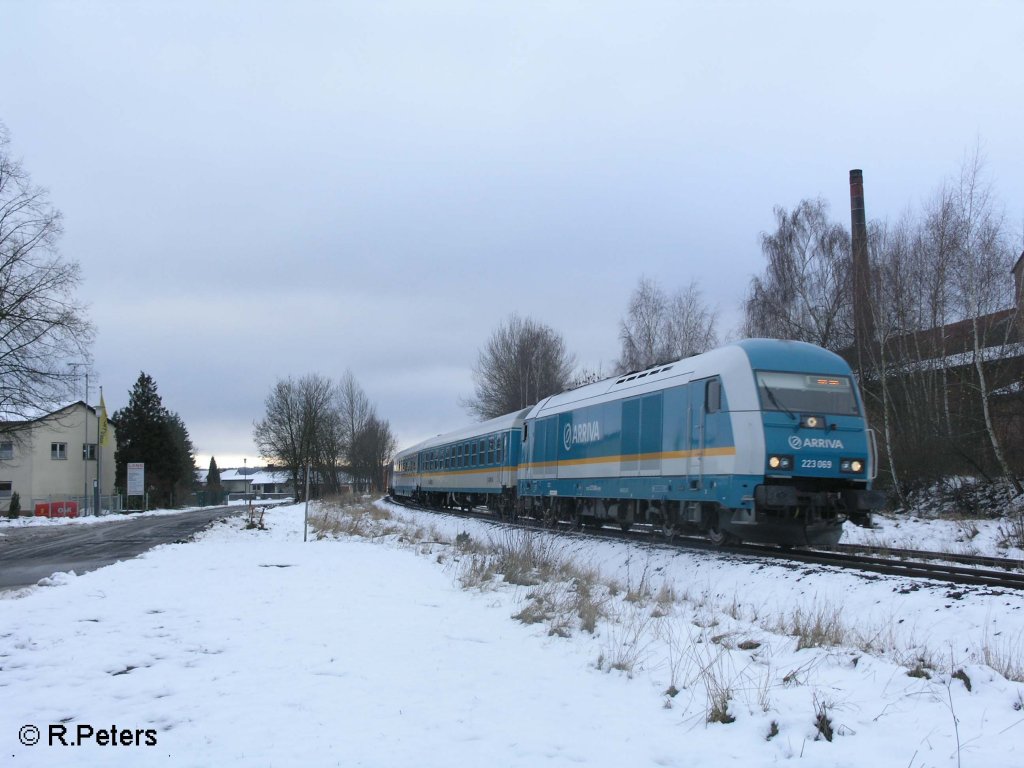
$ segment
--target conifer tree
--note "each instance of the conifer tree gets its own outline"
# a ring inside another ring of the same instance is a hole
[[[223,492],[221,480],[221,475],[215,457],[211,456],[207,477],[207,481],[208,503],[220,503]]]
[[[154,379],[142,371],[129,396],[128,406],[115,412],[111,419],[117,425],[117,446],[115,456],[117,484],[123,488],[126,484],[126,470],[128,462],[141,462],[145,464],[145,475],[147,490],[151,495],[150,503],[154,505],[168,505],[181,498],[182,492],[192,489],[194,464],[192,445],[183,422],[178,415],[170,412],[164,407]]]

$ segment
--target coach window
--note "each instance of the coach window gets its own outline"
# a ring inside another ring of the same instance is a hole
[[[474,441],[471,445],[470,456],[471,454],[471,466],[476,466],[477,460],[476,444]]]
[[[495,439],[493,436],[488,438],[488,464],[494,465],[494,455]]]
[[[714,413],[721,410],[721,383],[719,379],[715,378],[707,382],[706,387],[706,409],[708,413]]]
[[[505,438],[503,435],[499,435],[497,440],[496,449],[496,456],[495,454],[496,463],[500,465],[503,463],[503,447]]]
[[[481,439],[479,446],[479,463],[483,466],[486,462],[486,439]]]

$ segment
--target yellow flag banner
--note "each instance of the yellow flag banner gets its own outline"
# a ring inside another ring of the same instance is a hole
[[[106,445],[108,437],[108,424],[107,413],[102,392],[101,390],[98,418],[99,424],[99,441],[100,445]]]

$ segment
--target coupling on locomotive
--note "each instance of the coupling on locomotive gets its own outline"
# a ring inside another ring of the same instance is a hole
[[[864,524],[885,498],[872,488],[876,464],[874,439],[851,368],[840,356],[805,342],[748,339],[696,356],[553,395],[524,410],[432,438],[396,454],[390,493],[437,507],[468,508],[484,505],[506,519],[524,516],[583,525],[617,524],[627,531],[634,523],[654,525],[668,533],[705,535],[717,544],[740,541],[793,545],[838,543],[846,518]]]

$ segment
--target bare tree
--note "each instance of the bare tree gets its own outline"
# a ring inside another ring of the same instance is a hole
[[[761,248],[768,262],[764,275],[753,279],[744,307],[745,312],[744,335],[807,341],[837,351],[849,347],[853,338],[850,263],[851,239],[844,226],[829,221],[827,202],[819,200],[802,200],[791,213],[780,207],[774,208],[777,224],[775,232],[761,234]]]
[[[669,299],[655,281],[642,276],[630,299],[626,317],[620,321],[621,355],[616,367],[619,373],[643,369],[668,360],[672,357],[668,320],[669,308]]]
[[[702,353],[713,348],[718,344],[717,325],[717,310],[711,308],[703,301],[702,292],[697,281],[692,281],[689,285],[677,291],[672,297],[669,308],[669,335],[673,357],[679,359]]]
[[[312,467],[319,475],[336,467],[337,457],[326,457],[322,451],[327,441],[324,436],[325,427],[333,423],[334,388],[329,380],[318,374],[310,374],[296,381],[291,378],[278,381],[266,401],[266,416],[254,424],[254,439],[261,456],[282,465],[288,470],[297,493],[302,494],[307,467]]]
[[[373,414],[373,408],[368,398],[350,370],[346,370],[337,389],[336,409],[339,415],[341,454],[349,465],[353,465],[356,440]]]
[[[464,407],[483,421],[522,409],[548,396],[565,390],[570,380],[575,359],[566,350],[563,338],[551,328],[529,318],[523,319],[513,314],[506,323],[493,332],[485,347],[481,350],[473,374],[475,385],[475,396],[463,402]]]
[[[80,266],[61,257],[56,248],[61,232],[61,215],[50,203],[46,190],[34,185],[19,161],[10,156],[8,130],[0,123],[0,419],[7,431],[13,422],[24,421],[50,409],[67,394],[74,372],[66,363],[72,360],[86,360],[94,331],[74,293],[80,282]]]
[[[379,492],[385,490],[387,483],[387,469],[393,458],[396,448],[396,442],[387,420],[381,419],[372,412],[356,437],[353,446],[351,467],[355,478],[366,483],[375,491]]]
[[[647,368],[661,363],[702,353],[714,347],[718,341],[716,328],[717,312],[704,303],[699,285],[695,280],[670,296],[652,279],[641,277],[631,297],[626,317],[620,321],[621,355],[615,369],[620,373]]]
[[[1024,488],[1010,467],[992,416],[992,391],[988,381],[987,363],[1001,359],[1001,349],[1007,345],[1010,338],[992,339],[984,321],[1012,301],[1011,286],[1007,278],[1013,264],[1013,254],[1006,241],[1002,217],[995,211],[990,190],[981,177],[983,163],[977,150],[972,159],[964,164],[961,170],[955,201],[959,232],[954,288],[956,298],[964,314],[970,318],[971,332],[971,351],[977,378],[977,391],[982,409],[986,433],[1000,471],[1018,495],[1024,493]]]
[[[877,343],[870,350],[870,368],[863,372],[862,385],[881,425],[890,479],[905,504],[905,488],[933,483],[949,475],[972,471],[982,476],[998,475],[1017,490],[1017,480],[1003,442],[1014,434],[1008,392],[1013,392],[1020,375],[1019,329],[1009,271],[1015,255],[1001,217],[996,213],[990,190],[981,181],[978,156],[962,168],[959,179],[942,184],[918,214],[908,212],[897,224],[876,226],[870,240],[874,275],[871,301]]]

